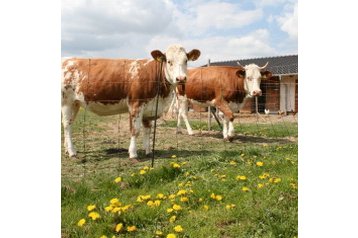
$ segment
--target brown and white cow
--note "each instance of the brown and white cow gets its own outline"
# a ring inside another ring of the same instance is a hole
[[[246,100],[254,96],[259,96],[263,93],[260,88],[260,83],[262,78],[268,78],[272,76],[271,72],[263,70],[268,64],[262,67],[260,67],[254,64],[250,64],[243,67],[238,63],[240,67],[218,66],[202,67],[200,68],[190,69],[188,79],[184,87],[179,85],[177,88],[178,96],[177,100],[178,114],[177,131],[180,131],[181,118],[183,118],[187,128],[188,134],[192,135],[193,131],[188,121],[187,115],[188,105],[188,99],[191,103],[203,106],[215,106],[223,115],[223,136],[225,140],[232,141],[234,134],[234,129],[233,124],[234,116],[233,111],[236,112],[240,110],[244,105]]]
[[[71,125],[74,121],[80,106],[85,107],[89,110],[99,115],[111,115],[129,112],[130,128],[131,137],[129,149],[129,158],[137,158],[137,152],[136,139],[140,131],[141,125],[144,125],[144,139],[143,144],[146,154],[151,154],[150,141],[149,141],[152,122],[155,118],[155,110],[157,97],[159,97],[158,106],[158,117],[167,109],[173,97],[172,89],[173,91],[178,84],[184,84],[187,77],[187,60],[195,61],[200,55],[200,51],[195,49],[187,53],[183,47],[179,45],[171,45],[164,54],[158,50],[151,51],[151,55],[155,59],[147,60],[113,59],[85,59],[71,58],[62,61],[62,119],[64,130],[64,146],[70,157],[76,156],[76,150],[72,142],[71,129]],[[160,79],[157,77],[160,67],[160,62],[163,62],[162,75]],[[158,93],[158,84],[159,82],[160,93]]]

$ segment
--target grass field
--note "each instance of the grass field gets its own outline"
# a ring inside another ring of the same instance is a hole
[[[298,210],[297,171],[298,161],[297,122],[283,118],[276,121],[237,123],[235,129],[237,136],[232,143],[223,141],[216,125],[211,132],[205,131],[206,123],[200,119],[192,123],[197,135],[188,137],[187,133],[175,135],[175,121],[159,121],[156,148],[156,158],[154,168],[150,168],[151,160],[145,158],[141,149],[138,155],[145,159],[138,162],[129,161],[127,150],[129,142],[128,124],[126,116],[99,117],[81,110],[74,126],[74,140],[81,158],[77,160],[67,158],[62,150],[62,237],[184,237],[233,237],[297,237]],[[141,148],[140,137],[138,148]]]

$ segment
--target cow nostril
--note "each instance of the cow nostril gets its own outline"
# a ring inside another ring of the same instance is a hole
[[[185,81],[186,79],[186,77],[184,76],[180,76],[176,78],[176,81]]]

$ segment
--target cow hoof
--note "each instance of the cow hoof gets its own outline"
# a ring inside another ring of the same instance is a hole
[[[129,161],[133,164],[139,163],[138,157],[131,157],[133,158],[129,158]]]
[[[229,142],[231,142],[235,139],[234,138],[233,136],[229,136],[228,139]]]
[[[73,155],[68,156],[72,159],[78,159],[77,154],[73,154]]]

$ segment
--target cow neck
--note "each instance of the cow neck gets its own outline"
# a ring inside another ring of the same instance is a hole
[[[165,76],[164,67],[164,62],[159,62],[159,70],[157,70],[156,79],[159,84],[158,87],[158,94],[163,97],[169,96],[168,95],[169,93],[172,85],[167,79]]]

